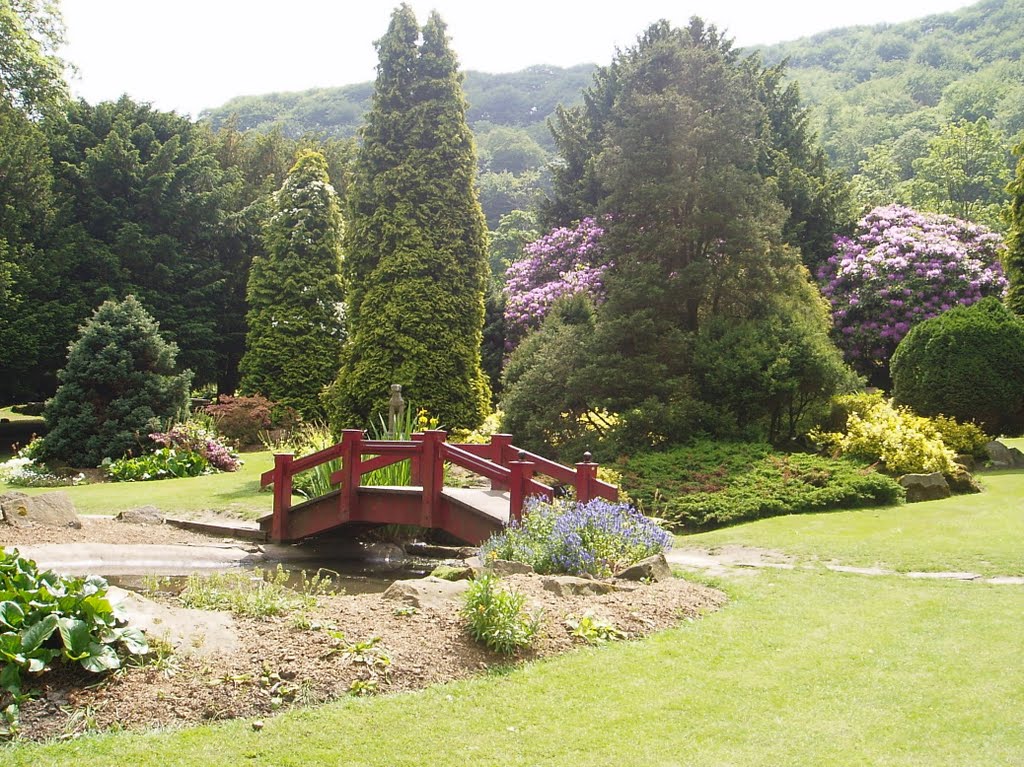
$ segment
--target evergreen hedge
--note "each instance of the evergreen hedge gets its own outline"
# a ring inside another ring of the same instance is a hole
[[[1024,427],[1024,322],[1010,311],[996,298],[988,298],[970,306],[957,307],[914,327],[901,342],[891,360],[894,399],[925,416],[944,414],[963,422],[974,421],[990,434],[1020,434]]]

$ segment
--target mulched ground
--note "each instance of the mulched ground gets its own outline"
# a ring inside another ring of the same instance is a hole
[[[112,728],[142,728],[244,717],[261,717],[291,706],[313,704],[350,694],[354,681],[371,682],[371,695],[419,689],[436,683],[468,677],[509,661],[482,648],[466,634],[457,603],[407,614],[397,602],[383,599],[378,593],[324,597],[300,622],[295,615],[265,619],[235,618],[240,643],[237,651],[196,658],[176,654],[99,679],[77,668],[57,668],[36,680],[37,697],[22,704],[19,737],[29,739],[71,738],[82,732]],[[542,588],[539,575],[514,575],[502,579],[506,586],[526,594],[531,610],[542,609],[543,632],[534,648],[513,660],[521,662],[565,652],[578,645],[564,620],[589,614],[611,623],[633,640],[718,608],[725,600],[720,592],[678,579],[656,584],[626,584],[627,589],[602,595],[558,597]],[[104,541],[109,533],[134,543],[209,542],[217,540],[165,526],[153,528],[109,522],[105,524],[87,523],[81,531],[63,530],[52,540],[40,539],[37,528],[30,542]],[[371,674],[366,665],[345,657],[331,632],[342,632],[347,644],[379,638],[377,646],[390,658],[389,668]],[[2,531],[0,545],[15,543],[8,529]]]

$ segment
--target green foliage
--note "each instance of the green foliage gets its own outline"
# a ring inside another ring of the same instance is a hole
[[[590,615],[585,615],[579,618],[572,616],[566,619],[565,624],[570,630],[570,636],[580,639],[587,644],[601,644],[609,641],[625,639],[627,635],[613,624]]]
[[[174,112],[161,112],[123,97],[117,101],[91,106],[82,101],[67,105],[65,119],[46,122],[58,200],[52,242],[33,276],[35,301],[31,308],[37,322],[52,324],[39,364],[57,369],[76,326],[103,300],[130,293],[136,296],[180,349],[180,363],[194,372],[197,383],[217,381],[221,360],[222,291],[226,272],[236,265],[219,262],[224,232],[221,226],[229,190],[206,131]]]
[[[485,223],[472,186],[476,165],[456,59],[449,47],[444,24],[435,13],[421,31],[409,6],[403,6],[394,12],[388,31],[377,44],[380,61],[373,100],[356,160],[350,189],[344,270],[350,338],[339,375],[327,396],[332,427],[365,426],[372,414],[385,408],[390,384],[401,383],[405,393],[451,428],[476,427],[489,411],[490,392],[479,362],[488,274]]]
[[[526,428],[531,440],[578,444],[594,438],[575,428],[584,412],[610,412],[620,417],[620,447],[684,440],[701,431],[719,434],[752,433],[781,438],[800,432],[832,393],[847,386],[851,378],[826,336],[829,318],[801,262],[823,259],[834,233],[847,219],[843,186],[817,149],[796,89],[781,85],[782,69],[763,69],[756,59],[742,59],[717,29],[695,18],[682,30],[659,22],[596,74],[582,106],[561,112],[553,129],[562,161],[554,170],[554,200],[545,215],[560,224],[584,215],[609,213],[603,245],[611,264],[603,276],[603,299],[588,327],[555,323],[509,360],[502,405],[509,427]]]
[[[985,0],[956,11],[885,26],[860,26],[834,30],[760,50],[767,62],[787,62],[789,79],[797,81],[807,102],[815,108],[822,141],[831,161],[856,180],[858,202],[866,209],[888,204],[926,204],[928,208],[994,225],[1001,223],[993,214],[1006,198],[997,180],[1008,168],[1007,149],[1024,138],[1024,45],[1024,7],[1019,0]],[[981,158],[962,131],[974,132],[982,119],[988,121],[984,131],[1004,137],[982,165],[965,165]],[[958,132],[961,152],[949,153],[951,136]]]
[[[525,595],[499,586],[499,577],[489,573],[483,573],[470,583],[461,613],[470,635],[489,649],[502,655],[511,655],[529,647],[538,635],[540,628],[540,616],[528,616],[525,610]]]
[[[988,298],[969,306],[960,306],[915,326],[901,342],[891,360],[894,399],[924,415],[946,414],[962,421],[975,421],[988,433],[1019,435],[1024,428],[1024,321],[1007,309],[995,298]]]
[[[304,571],[300,572],[298,587],[294,588],[291,574],[279,564],[275,570],[266,570],[217,573],[209,575],[191,574],[180,596],[182,603],[189,608],[229,611],[237,615],[259,618],[265,618],[309,609],[317,605],[317,597],[334,594],[329,579],[320,572],[309,578]]]
[[[65,63],[56,55],[64,42],[64,24],[57,4],[35,0],[8,0],[0,6],[0,100],[28,114],[37,114],[55,106],[67,98],[67,86],[63,77]]]
[[[941,436],[943,443],[958,455],[969,455],[980,460],[988,460],[987,444],[993,439],[983,429],[973,422],[962,423],[953,418],[941,414],[932,416],[930,419]]]
[[[937,425],[927,418],[915,414],[909,408],[896,406],[879,393],[850,395],[837,398],[837,410],[846,417],[839,416],[839,431],[829,432],[815,429],[809,436],[824,449],[836,455],[844,455],[873,463],[881,462],[883,469],[891,475],[939,472],[951,476],[957,473],[954,463],[955,454],[944,442]]]
[[[687,529],[725,525],[771,516],[893,504],[902,500],[904,491],[894,480],[855,460],[833,459],[807,454],[782,454],[774,452],[767,444],[700,441],[690,444],[659,452],[636,453],[622,466],[624,486],[647,512]]]
[[[843,361],[841,354],[829,338],[829,313],[818,291],[796,279],[793,295],[803,298],[788,301],[769,316],[756,320],[713,317],[702,325],[697,337],[693,361],[693,374],[699,388],[701,400],[713,406],[721,413],[722,423],[735,424],[735,434],[755,434],[775,444],[794,439],[819,422],[833,393],[855,390],[860,381]]]
[[[26,675],[37,675],[49,669],[53,663],[78,663],[89,672],[100,673],[120,668],[122,661],[118,651],[139,655],[150,652],[145,638],[139,629],[125,627],[126,617],[118,604],[111,602],[107,595],[107,582],[101,577],[63,577],[52,571],[39,571],[35,562],[20,556],[17,551],[0,548],[0,689],[11,696],[2,712],[8,722],[16,720]],[[0,736],[4,729],[0,723]]]
[[[1019,317],[1024,317],[1024,142],[1015,148],[1015,153],[1018,158],[1015,176],[1008,189],[1011,197],[1007,218],[1009,226],[1008,251],[1004,259],[1004,270],[1009,283],[1006,299],[1006,306]]]
[[[927,153],[913,162],[915,177],[911,185],[911,201],[920,209],[943,213],[998,229],[1002,229],[1002,215],[1006,194],[1006,186],[1010,180],[1007,139],[1001,132],[991,130],[987,118],[981,117],[975,123],[964,120],[942,126],[938,135],[929,140]]]
[[[567,460],[578,460],[586,450],[594,451],[602,435],[589,429],[585,415],[594,409],[582,373],[588,360],[588,352],[594,328],[593,308],[585,296],[577,295],[556,303],[540,329],[528,335],[512,354],[505,366],[500,407],[504,414],[501,430],[514,434],[518,445],[531,450],[553,449]]]
[[[151,453],[145,453],[136,457],[125,457],[114,460],[104,459],[102,466],[108,479],[115,482],[144,481],[199,476],[212,471],[209,461],[199,452],[179,448],[163,447]]]
[[[184,411],[187,405],[191,376],[189,371],[177,372],[176,362],[177,346],[162,339],[157,324],[132,295],[121,302],[106,301],[81,328],[78,340],[71,346],[65,367],[58,375],[61,384],[54,398],[47,403],[45,415],[49,431],[44,444],[43,458],[61,460],[76,466],[97,466],[106,457],[115,458],[137,449],[148,434],[159,430],[161,423],[172,420]]]
[[[343,294],[340,276],[342,221],[336,194],[329,183],[326,161],[320,153],[306,151],[300,155],[281,189],[274,195],[274,210],[264,229],[265,254],[255,257],[249,277],[246,352],[240,363],[242,392],[260,394],[298,411],[306,419],[322,415],[321,390],[336,376],[344,334],[341,311]]]

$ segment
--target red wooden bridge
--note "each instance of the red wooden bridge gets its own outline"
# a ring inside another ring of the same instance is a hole
[[[275,467],[261,476],[261,486],[274,485],[274,513],[260,521],[273,542],[295,541],[352,524],[403,524],[443,530],[463,541],[476,546],[514,519],[520,519],[524,501],[531,496],[553,497],[553,487],[534,478],[537,473],[551,478],[555,483],[574,486],[577,499],[584,502],[600,497],[617,500],[618,488],[597,479],[597,464],[587,459],[571,468],[513,446],[511,434],[494,435],[488,444],[449,444],[444,430],[430,430],[412,435],[412,440],[369,440],[361,430],[345,430],[339,444],[297,459],[290,453],[275,454]],[[339,489],[292,506],[293,477],[297,474],[339,458],[342,466],[329,479]],[[363,475],[402,461],[410,461],[411,486],[362,486]],[[489,481],[489,488],[444,487],[444,464],[459,466]]]

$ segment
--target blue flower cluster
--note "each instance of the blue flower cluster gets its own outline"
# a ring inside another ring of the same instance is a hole
[[[533,497],[525,506],[522,522],[516,523],[487,541],[482,548],[483,557],[515,560],[531,565],[537,572],[548,573],[590,574],[599,577],[607,577],[637,561],[670,548],[672,543],[671,535],[627,504],[598,499],[585,503],[568,500],[558,500],[552,503]]]

